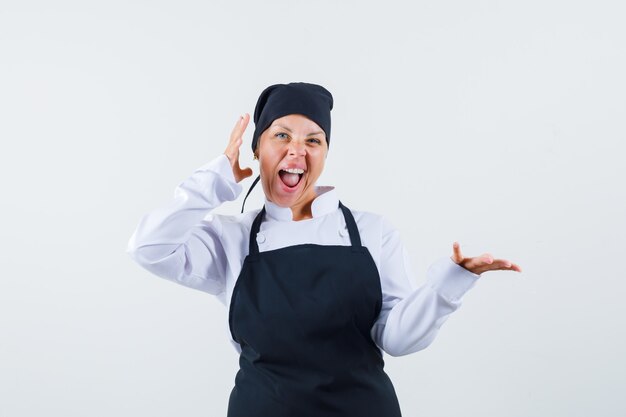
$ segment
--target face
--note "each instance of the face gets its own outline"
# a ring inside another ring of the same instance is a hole
[[[257,150],[257,154],[260,166],[261,182],[267,199],[277,205],[294,209],[301,209],[310,203],[316,196],[314,188],[316,182],[323,170],[328,148],[324,131],[314,122],[305,116],[298,114],[291,114],[274,120],[270,127],[261,134]]]

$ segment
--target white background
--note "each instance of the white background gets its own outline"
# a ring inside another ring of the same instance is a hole
[[[625,156],[626,66],[625,6],[619,1],[444,1],[440,2],[288,1],[1,1],[0,6],[0,175],[2,198],[0,269],[0,416],[224,416],[239,360],[224,331],[225,309],[213,296],[160,279],[136,265],[124,251],[141,215],[173,198],[174,187],[197,168],[222,153],[238,115],[253,112],[257,97],[267,85],[297,81],[320,83],[335,97],[329,158],[320,184],[333,184],[348,207],[384,214],[398,228],[412,256],[416,282],[422,283],[429,263],[451,252],[455,239],[466,256],[487,253],[519,263],[524,272],[485,272],[428,349],[402,357],[384,356],[405,416],[622,416],[626,414],[624,239],[626,228]],[[253,122],[246,132],[241,164],[258,168],[249,148]],[[260,185],[247,202],[247,209],[259,207],[263,194]],[[219,209],[238,213],[243,196]]]

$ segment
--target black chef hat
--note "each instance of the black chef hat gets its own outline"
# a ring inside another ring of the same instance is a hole
[[[271,124],[276,119],[291,114],[301,114],[309,118],[319,125],[325,132],[328,146],[330,139],[331,119],[330,112],[333,107],[333,98],[330,92],[320,85],[302,82],[293,82],[288,84],[275,84],[265,88],[259,97],[254,112],[255,129],[251,145],[254,153],[260,136]]]

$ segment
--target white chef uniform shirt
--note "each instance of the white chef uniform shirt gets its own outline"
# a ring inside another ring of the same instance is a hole
[[[145,214],[129,240],[126,252],[141,266],[158,276],[213,295],[229,310],[233,290],[249,248],[249,235],[252,223],[261,208],[234,215],[209,214],[223,202],[236,200],[243,188],[236,181],[227,155],[223,154],[199,168],[176,187],[173,200]],[[439,329],[449,316],[460,307],[462,296],[473,287],[479,276],[457,264],[448,256],[440,258],[428,268],[425,284],[417,288],[410,270],[409,257],[400,239],[398,231],[381,215],[351,209],[361,236],[362,245],[367,247],[379,271],[382,291],[382,310],[371,330],[371,336],[378,347],[392,356],[406,355],[426,348],[434,339]],[[293,222],[291,209],[265,200],[266,216],[256,237],[260,252],[306,243],[325,245],[351,245],[350,238],[335,188],[330,186],[315,186],[317,197],[313,200],[311,208],[313,218]],[[229,340],[239,354],[241,349],[228,330]]]

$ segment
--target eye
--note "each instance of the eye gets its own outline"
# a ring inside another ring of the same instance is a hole
[[[274,135],[276,136],[274,137],[278,137],[282,139],[284,137],[281,137],[281,134],[282,136],[283,134],[285,139],[288,135],[284,133],[278,133]]]
[[[321,141],[319,139],[315,138],[310,138],[312,139],[308,139],[312,142],[317,144],[321,144]]]

